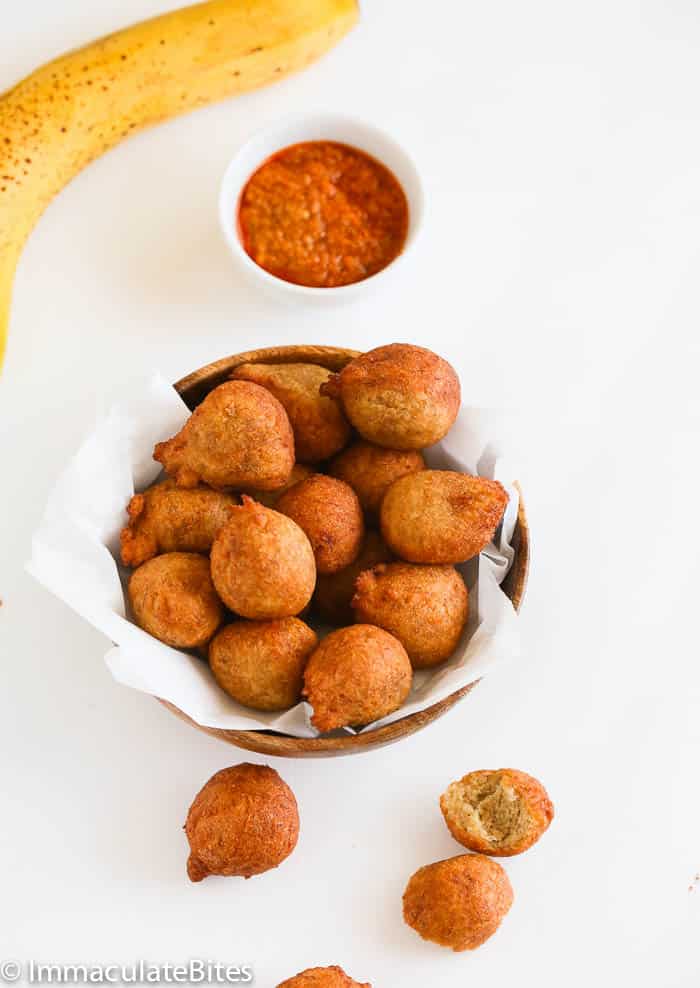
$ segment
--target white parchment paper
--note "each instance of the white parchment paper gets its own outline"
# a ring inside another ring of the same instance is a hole
[[[153,376],[94,425],[81,447],[63,471],[49,497],[42,523],[34,536],[28,571],[43,585],[114,642],[105,659],[115,679],[125,685],[170,701],[201,725],[229,729],[270,729],[305,738],[318,735],[309,720],[310,708],[304,702],[281,714],[260,713],[243,707],[218,688],[204,659],[166,646],[137,627],[127,616],[125,586],[129,573],[118,564],[119,531],[127,522],[125,507],[134,492],[143,490],[159,476],[161,466],[152,460],[154,443],[168,438],[181,428],[190,413],[176,392],[160,375]],[[391,722],[430,705],[483,676],[497,661],[517,656],[519,647],[516,614],[500,587],[512,560],[511,539],[518,512],[518,492],[487,413],[463,408],[448,437],[425,453],[431,467],[456,469],[500,480],[509,492],[509,504],[495,540],[478,558],[460,567],[470,593],[470,617],[458,649],[448,662],[433,670],[416,673],[411,694],[402,709],[369,727]]]

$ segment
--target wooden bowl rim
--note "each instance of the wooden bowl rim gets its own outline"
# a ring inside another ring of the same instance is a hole
[[[204,726],[196,722],[173,704],[160,697],[158,701],[179,718],[202,732],[243,749],[280,757],[307,757],[350,754],[389,744],[418,731],[444,714],[477,685],[477,680],[427,708],[369,732],[337,737],[299,738],[267,730],[230,730]],[[244,363],[287,363],[300,362],[317,363],[335,372],[359,355],[359,351],[335,347],[311,345],[289,345],[258,349],[222,358],[196,370],[176,382],[174,387],[191,409],[214,387],[226,380],[234,369]],[[521,608],[527,585],[530,555],[530,533],[522,494],[518,483],[519,506],[514,538],[515,556],[510,570],[502,586],[517,613]]]

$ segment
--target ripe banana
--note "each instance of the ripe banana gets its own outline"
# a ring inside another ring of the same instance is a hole
[[[93,159],[139,129],[210,102],[265,85],[306,66],[334,45],[358,21],[358,0],[211,0],[137,24],[69,53],[45,65],[0,96],[0,368],[5,348],[13,279],[18,258],[28,236],[49,201],[69,180]]]

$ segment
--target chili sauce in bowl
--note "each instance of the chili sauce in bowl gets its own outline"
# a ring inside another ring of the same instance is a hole
[[[382,130],[356,120],[330,114],[316,114],[292,118],[250,139],[233,157],[224,176],[219,199],[219,216],[224,236],[236,260],[254,281],[275,293],[306,298],[337,300],[354,298],[399,266],[415,240],[422,217],[423,200],[420,179],[409,155]]]
[[[275,277],[299,285],[318,288],[332,288],[355,283],[376,274],[393,261],[403,249],[408,227],[408,202],[402,187],[391,171],[375,158],[356,148],[333,141],[311,141],[288,146],[273,155],[254,172],[243,189],[238,208],[238,229],[244,249],[254,262]]]

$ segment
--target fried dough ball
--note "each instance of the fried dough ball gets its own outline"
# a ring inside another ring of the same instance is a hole
[[[482,855],[464,854],[421,867],[409,880],[403,898],[403,913],[405,922],[423,938],[458,952],[474,949],[491,937],[512,905],[513,891],[506,873],[501,865]]]
[[[350,438],[351,430],[338,402],[320,394],[320,388],[331,376],[330,371],[316,364],[304,363],[287,364],[244,364],[235,369],[231,375],[232,379],[252,381],[268,389],[281,403],[287,412],[294,434],[296,460],[306,463],[315,463],[331,457],[346,445]]]
[[[457,375],[449,363],[428,349],[408,344],[390,344],[370,351],[353,360],[321,387],[321,393],[330,397],[339,397],[347,417],[364,438],[378,445],[397,450],[421,449],[442,439],[455,421],[460,405],[460,385]]]
[[[329,467],[329,474],[349,484],[357,495],[361,505],[371,518],[377,518],[383,496],[390,485],[401,477],[425,468],[425,462],[420,452],[413,450],[398,450],[388,449],[360,439],[334,458]]]
[[[511,856],[525,851],[537,841],[549,826],[554,815],[554,808],[546,791],[539,781],[523,772],[513,769],[475,771],[452,783],[441,797],[440,806],[448,828],[456,840],[469,849],[490,855]]]
[[[391,561],[393,557],[378,531],[368,530],[358,556],[352,564],[332,574],[318,574],[313,601],[314,609],[321,619],[331,624],[339,626],[352,624],[355,620],[351,603],[355,590],[355,582],[360,573],[378,564]]]
[[[508,501],[508,495],[500,482],[453,471],[426,470],[403,477],[391,485],[382,502],[380,517],[381,530],[386,543],[399,557],[410,562],[434,564],[454,564],[464,562],[481,552],[490,542],[501,519]]]
[[[267,507],[271,508],[275,508],[280,497],[289,489],[296,484],[308,477],[312,476],[315,472],[312,468],[303,464],[297,463],[293,467],[289,478],[285,484],[277,490],[273,491],[262,491],[251,489],[245,492],[252,498]]]
[[[133,571],[128,584],[128,595],[136,622],[141,628],[161,641],[175,648],[195,648],[209,642],[223,620],[224,609],[212,583],[208,558],[194,553],[172,552],[152,558]]]
[[[316,572],[313,551],[307,537],[298,525],[285,515],[263,506],[243,494],[241,506],[232,508],[230,519],[215,538],[211,553],[211,572],[214,585],[224,603],[242,617],[257,620],[291,617],[302,611],[310,601],[315,586]]]
[[[267,766],[244,763],[217,772],[197,794],[188,812],[185,829],[190,848],[186,871],[192,883],[200,881],[209,875],[240,876],[247,878],[279,866],[295,848],[299,831],[298,807],[293,792],[276,771]]]
[[[173,480],[165,480],[132,497],[127,507],[129,522],[120,534],[121,560],[125,566],[135,567],[160,553],[178,551],[208,553],[216,534],[229,517],[230,508],[238,502],[234,496],[202,487],[191,489],[180,488]]]
[[[404,648],[396,638],[379,628],[370,625],[359,624],[336,630],[323,639],[311,656],[305,670],[303,694],[313,707],[312,724],[322,733],[342,727],[364,725],[384,717],[399,708],[409,694],[412,681],[412,668]]]
[[[266,389],[247,381],[230,381],[215,387],[195,409],[179,433],[167,441],[156,444],[153,456],[182,487],[194,487],[200,480],[215,488],[224,488],[274,490],[284,485],[288,479],[294,463],[294,440],[288,417],[280,402]]]
[[[409,563],[396,562],[388,564],[381,564],[360,574],[356,582],[356,592],[352,601],[352,607],[357,621],[376,625],[391,633],[402,643],[408,654],[414,669],[432,667],[445,660],[455,651],[466,622],[468,611],[468,593],[461,574],[452,566],[421,566]]]
[[[277,986],[277,988],[373,988],[369,983],[358,983],[351,978],[338,966],[308,969],[285,981]]]
[[[351,487],[342,481],[320,474],[315,474],[288,489],[277,503],[277,510],[295,521],[306,534],[313,548],[318,573],[333,573],[351,564],[359,554],[364,534],[364,519],[358,499]]]
[[[300,701],[303,682],[303,672],[310,654],[318,644],[317,635],[303,621],[290,617],[271,621],[239,621],[224,628],[215,636],[209,647],[209,663],[217,683],[232,697],[245,706],[261,711],[276,711],[288,709]]]

